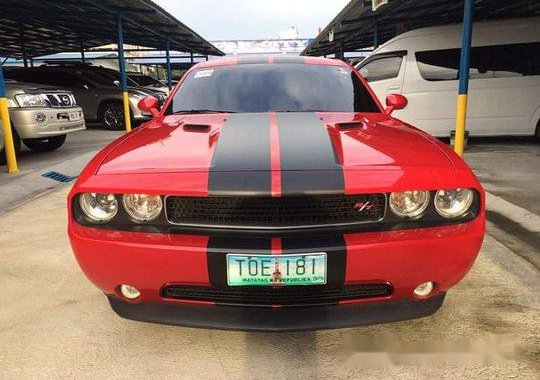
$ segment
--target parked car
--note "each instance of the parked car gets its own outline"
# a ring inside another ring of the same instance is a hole
[[[140,86],[146,89],[153,90],[161,91],[167,94],[169,93],[169,89],[167,85],[156,79],[148,75],[142,73],[134,72],[129,72],[128,75],[131,80],[135,82]]]
[[[247,330],[286,330],[328,328],[394,321],[431,315],[441,306],[446,292],[468,272],[479,251],[485,231],[484,190],[462,158],[433,137],[389,115],[407,104],[403,95],[389,95],[384,110],[358,73],[341,61],[319,58],[275,58],[271,64],[267,57],[245,60],[225,59],[199,63],[188,72],[159,112],[156,98],[142,99],[140,108],[155,115],[155,119],[100,151],[82,172],[69,196],[69,238],[79,264],[88,278],[108,296],[112,308],[122,317],[162,323]]]
[[[516,135],[535,135],[540,139],[540,16],[528,19],[504,20],[475,23],[473,28],[467,120],[467,128],[471,136]],[[395,113],[396,117],[413,124],[436,136],[448,137],[455,126],[459,62],[460,58],[461,24],[418,29],[399,35],[375,50],[371,56],[356,66],[360,72],[368,81],[381,101],[390,93],[399,93],[407,96],[409,103],[408,107]]]
[[[86,67],[63,65],[51,65],[31,68],[12,68],[6,71],[6,77],[17,80],[45,84],[68,89],[72,91],[78,103],[82,108],[87,121],[99,121],[109,129],[124,129],[124,116],[121,90],[113,78],[99,70],[90,69]],[[137,87],[129,87],[128,91],[132,118],[136,122],[149,120],[151,115],[141,112],[137,107],[138,101],[147,96],[157,94],[142,90]]]
[[[163,86],[167,86],[168,84],[168,80],[166,79],[160,79],[159,82],[162,83]],[[172,80],[171,81],[172,87],[175,87],[178,82],[178,80],[174,79]]]
[[[148,86],[144,86],[140,85],[137,81],[133,80],[129,74],[127,80],[128,87],[135,89],[138,89],[144,92],[148,95],[156,97],[160,102],[160,103],[164,102],[168,94],[168,88],[163,86],[154,87]],[[86,65],[81,68],[103,75],[113,81],[116,86],[119,86],[119,79],[120,75],[119,71],[114,69],[91,65]]]
[[[5,84],[13,135],[15,151],[19,153],[21,141],[30,149],[34,151],[51,151],[57,149],[64,144],[68,133],[85,129],[84,115],[82,109],[78,106],[72,93],[65,90],[59,90],[53,87],[36,84],[19,82],[7,80]],[[2,149],[0,153],[0,163],[5,164],[5,153]]]

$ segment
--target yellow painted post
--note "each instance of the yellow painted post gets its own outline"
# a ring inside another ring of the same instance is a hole
[[[2,121],[4,141],[4,147],[6,156],[8,173],[13,173],[18,172],[18,168],[16,155],[15,150],[10,118],[9,113],[8,103],[5,92],[4,80],[2,67],[0,65],[0,120]]]
[[[458,94],[456,120],[455,129],[454,146],[454,150],[459,156],[463,156],[464,149],[465,131],[466,126],[467,104],[467,94]]]
[[[473,0],[464,0],[463,26],[461,52],[459,71],[459,84],[457,104],[454,145],[454,150],[459,156],[463,156],[466,123],[468,84],[469,78],[470,56],[472,34],[473,18]]]
[[[131,130],[130,106],[129,101],[129,97],[128,92],[123,92],[123,98],[124,116],[125,122],[126,132],[130,132]]]

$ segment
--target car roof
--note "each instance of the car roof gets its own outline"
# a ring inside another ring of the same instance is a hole
[[[473,27],[473,36],[472,45],[475,46],[486,44],[505,43],[511,43],[511,41],[517,41],[521,43],[539,41],[537,29],[540,21],[540,16],[527,18],[479,21],[475,21]],[[434,45],[450,44],[459,49],[461,40],[462,24],[451,24],[427,27],[411,30],[398,35],[386,42],[374,51],[371,55],[398,50],[418,49],[427,47],[427,43]]]
[[[339,66],[348,67],[346,63],[340,60],[320,57],[296,56],[272,55],[256,55],[254,56],[226,57],[213,60],[200,62],[193,67],[195,69],[225,66],[249,64],[270,64],[287,63],[296,64],[319,65]]]

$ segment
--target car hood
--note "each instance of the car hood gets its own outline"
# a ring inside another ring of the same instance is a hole
[[[285,172],[318,171],[339,171],[370,167],[389,168],[413,166],[452,169],[452,163],[441,147],[428,135],[384,114],[338,113],[251,113],[237,114],[170,115],[150,123],[128,136],[121,142],[112,147],[100,165],[96,174],[156,173],[213,171],[227,173],[277,171]]]

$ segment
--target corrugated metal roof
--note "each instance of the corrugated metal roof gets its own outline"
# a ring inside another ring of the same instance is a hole
[[[124,39],[125,44],[161,49],[165,48],[165,40],[169,40],[171,49],[193,52],[204,55],[223,55],[223,53],[188,27],[150,0],[1,0],[0,5],[0,55],[20,58],[22,54],[21,44],[26,45],[27,57],[35,57],[65,51],[79,51],[83,42],[85,49],[109,44],[117,42],[117,18],[121,17],[123,21]]]
[[[309,45],[301,54],[314,56],[334,54],[339,51],[349,52],[364,48],[372,47],[374,43],[374,31],[377,26],[379,45],[406,31],[423,27],[458,23],[462,21],[464,0],[391,0],[373,12],[371,0],[352,0],[344,8]],[[540,0],[474,0],[474,21],[482,20],[527,17],[540,15]],[[329,41],[329,34],[333,34],[333,41]]]

